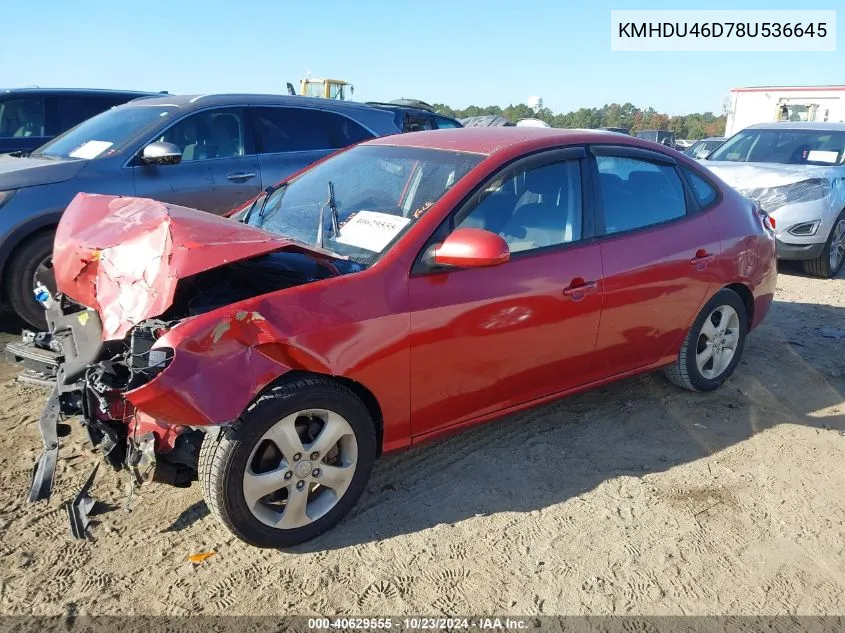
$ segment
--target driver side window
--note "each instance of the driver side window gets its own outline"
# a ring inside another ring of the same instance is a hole
[[[182,162],[186,162],[219,158],[231,158],[245,155],[245,129],[243,111],[239,108],[230,108],[205,111],[189,116],[170,127],[158,140],[176,145],[182,151]]]
[[[578,160],[565,160],[508,173],[490,183],[476,204],[460,217],[456,217],[456,228],[479,228],[499,234],[506,242],[513,253],[533,250],[580,240],[582,235],[582,199],[580,165]]]

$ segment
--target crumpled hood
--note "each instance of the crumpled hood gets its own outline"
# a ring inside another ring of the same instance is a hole
[[[63,182],[76,176],[87,163],[87,160],[59,160],[32,158],[17,158],[7,155],[0,155],[0,191],[32,186]]]
[[[172,304],[178,280],[223,265],[285,248],[322,255],[322,251],[278,235],[204,212],[143,198],[123,197],[79,193],[64,212],[57,229],[53,260],[58,290],[79,303],[98,311],[103,324],[103,340],[121,340],[134,325],[146,319],[161,315]]]
[[[714,161],[704,160],[699,163],[710,170],[731,187],[740,191],[777,187],[814,178],[823,178],[829,175],[830,168],[821,166],[801,165],[792,165],[772,163],[751,163],[728,161]]]

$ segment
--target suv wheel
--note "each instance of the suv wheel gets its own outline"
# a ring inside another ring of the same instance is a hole
[[[835,276],[842,267],[845,260],[845,210],[843,210],[835,221],[822,252],[818,258],[803,262],[804,272],[817,277],[828,278]]]
[[[51,291],[55,291],[52,269],[52,254],[54,238],[54,231],[46,231],[35,235],[19,246],[12,256],[7,268],[6,283],[8,299],[15,313],[30,325],[44,331],[47,327],[44,308],[34,297],[36,278],[46,281]]]

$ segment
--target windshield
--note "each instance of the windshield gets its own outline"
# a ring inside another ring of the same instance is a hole
[[[787,129],[746,129],[732,137],[708,156],[708,160],[720,161],[791,164],[800,165],[834,165],[843,163],[845,151],[845,132],[786,128]]]
[[[322,247],[366,265],[372,264],[435,202],[484,158],[474,154],[416,148],[381,146],[357,146],[307,171],[297,178],[271,192],[262,203],[261,198],[247,216],[248,224],[311,244],[318,244],[318,229],[322,212]],[[335,210],[339,235],[333,231],[333,206]],[[330,197],[329,182],[334,195]]]
[[[714,140],[701,140],[696,142],[683,153],[694,158],[704,158],[717,147],[722,144],[723,140],[721,139]]]
[[[122,106],[108,110],[89,119],[42,146],[31,155],[36,156],[40,155],[57,158],[85,158],[90,159],[113,153],[135,138],[146,129],[157,124],[173,114],[178,109],[173,106]]]

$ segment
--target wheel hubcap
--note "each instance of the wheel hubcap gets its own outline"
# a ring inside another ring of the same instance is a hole
[[[54,271],[53,270],[52,257],[48,257],[41,261],[38,265],[32,279],[33,298],[34,300],[34,292],[39,283],[44,283],[52,295],[56,295],[56,287]]]
[[[836,271],[845,257],[845,219],[841,219],[836,225],[833,230],[830,249],[830,266],[832,271]]]
[[[288,416],[278,421],[262,436],[251,452],[243,478],[243,492],[246,503],[253,515],[264,524],[279,529],[291,529],[305,526],[329,512],[344,495],[355,474],[358,452],[357,440],[349,423],[337,413],[322,409],[308,409]],[[319,458],[311,460],[307,458],[314,455]]]
[[[696,365],[702,376],[707,379],[715,379],[722,375],[733,360],[739,340],[739,316],[735,309],[728,305],[723,305],[712,311],[704,321],[698,338],[696,352]]]

